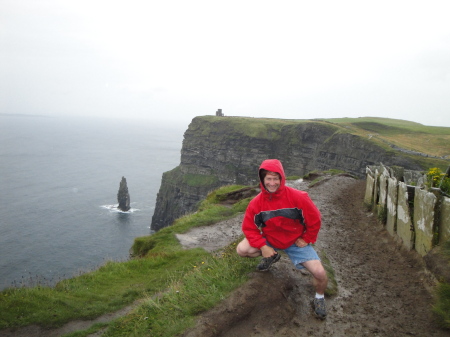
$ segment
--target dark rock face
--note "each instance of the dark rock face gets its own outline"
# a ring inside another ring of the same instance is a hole
[[[195,211],[199,201],[205,198],[208,193],[221,186],[233,184],[250,185],[254,186],[258,184],[257,173],[260,164],[264,159],[275,158],[281,160],[287,176],[302,176],[313,170],[339,169],[360,177],[364,177],[366,166],[382,163],[389,166],[400,166],[412,170],[421,170],[420,165],[413,159],[391,149],[387,149],[368,139],[347,133],[340,127],[330,123],[315,121],[302,122],[226,117],[205,116],[194,118],[184,135],[180,166],[163,174],[161,186],[157,198],[155,210],[152,220],[151,229],[156,230],[171,225],[174,220],[188,213]]]
[[[128,211],[130,208],[130,196],[128,190],[127,183],[125,177],[122,177],[122,179],[120,183],[119,190],[117,195],[118,203],[119,203],[118,208],[123,211]]]

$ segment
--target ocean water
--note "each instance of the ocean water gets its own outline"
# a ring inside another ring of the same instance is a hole
[[[31,285],[37,283],[52,285],[61,279],[68,278],[96,268],[109,260],[122,261],[128,258],[134,238],[150,234],[150,224],[163,172],[173,169],[179,164],[182,141],[187,124],[164,124],[147,120],[131,120],[79,118],[20,117],[0,115],[0,290],[10,286]],[[132,209],[126,213],[117,211],[117,194],[122,176],[126,178],[130,196]]]

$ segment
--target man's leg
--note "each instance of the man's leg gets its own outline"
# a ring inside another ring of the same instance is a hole
[[[313,276],[313,284],[316,290],[316,295],[314,299],[314,310],[317,316],[322,319],[325,319],[326,315],[327,315],[325,301],[324,297],[324,293],[327,287],[328,280],[326,272],[320,260],[309,260],[311,261],[304,262],[303,265],[306,269],[308,269]]]
[[[238,245],[236,248],[237,253],[242,257],[257,257],[262,255],[262,251],[259,249],[251,246],[245,237]],[[268,249],[272,250],[275,254],[269,257],[263,257],[260,262],[256,268],[259,271],[268,271],[271,265],[279,260],[281,256],[273,250],[273,247]]]
[[[251,246],[246,238],[244,238],[238,245],[236,248],[237,253],[242,257],[256,257],[261,256],[261,250],[257,248]]]
[[[309,260],[311,261],[304,262],[303,265],[312,275],[314,279],[313,278],[313,283],[317,293],[321,295],[323,295],[327,287],[328,281],[327,275],[325,270],[320,260]]]

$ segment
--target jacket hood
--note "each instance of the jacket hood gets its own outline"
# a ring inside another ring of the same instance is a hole
[[[275,192],[274,193],[284,190],[285,184],[285,175],[283,167],[281,163],[278,159],[267,159],[262,162],[259,169],[258,173],[260,182],[261,191],[265,191],[265,192],[269,193],[266,189],[264,185],[264,182],[261,175],[261,169],[265,169],[265,170],[278,173],[281,177],[281,181],[279,189]]]

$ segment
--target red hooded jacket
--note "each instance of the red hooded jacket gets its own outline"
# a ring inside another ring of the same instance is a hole
[[[274,248],[284,249],[289,247],[300,237],[307,243],[315,243],[321,226],[321,216],[319,211],[306,192],[297,190],[285,185],[286,180],[284,171],[281,162],[275,159],[267,159],[261,165],[259,171],[263,169],[274,172],[279,173],[281,177],[280,187],[275,192],[271,193],[264,188],[264,182],[259,174],[260,180],[261,191],[248,205],[242,225],[242,229],[251,246],[259,249],[269,242]]]

